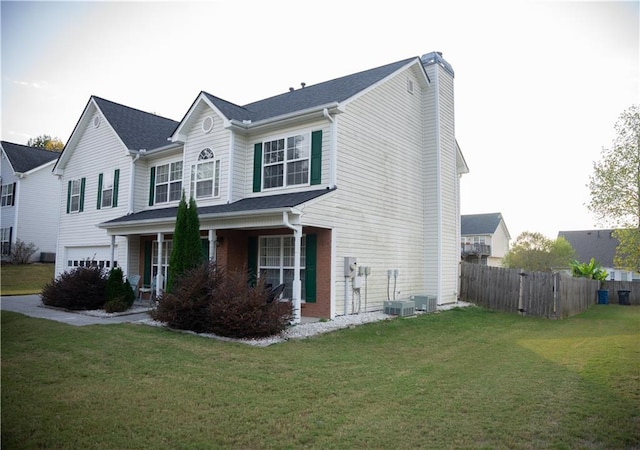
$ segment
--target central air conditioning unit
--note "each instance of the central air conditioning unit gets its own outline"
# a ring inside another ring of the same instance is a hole
[[[384,312],[385,314],[401,316],[402,317],[411,316],[415,315],[415,302],[408,300],[403,301],[384,301]]]
[[[415,309],[419,311],[423,311],[428,313],[437,311],[437,297],[428,295],[412,295],[411,299],[415,304]]]

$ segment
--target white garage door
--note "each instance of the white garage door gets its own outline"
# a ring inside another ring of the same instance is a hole
[[[96,246],[94,247],[72,247],[66,249],[66,269],[69,270],[78,267],[85,267],[96,266],[110,268],[111,251],[109,246]],[[114,262],[114,268],[118,265],[116,260]],[[117,246],[114,251],[115,251],[114,255],[117,255]]]

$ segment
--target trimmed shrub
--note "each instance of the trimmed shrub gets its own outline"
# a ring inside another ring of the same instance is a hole
[[[129,309],[132,305],[122,296],[105,301],[104,308],[105,312],[110,313],[123,312]]]
[[[119,311],[122,311],[128,309],[132,306],[135,299],[135,294],[127,279],[125,280],[121,267],[114,267],[109,273],[106,283],[105,291],[106,299],[106,303],[110,303],[114,301],[114,305],[121,305],[115,307],[120,308],[125,307]],[[109,312],[116,312],[114,311],[106,311]],[[105,311],[106,309],[106,304],[105,305]]]
[[[244,273],[230,273],[225,277],[222,285],[213,294],[214,299],[209,306],[209,314],[211,329],[213,333],[224,336],[238,338],[259,338],[278,334],[288,326],[292,318],[292,302],[267,301],[269,292],[261,281],[254,287],[249,285],[248,275]]]
[[[78,267],[70,271],[62,273],[59,277],[48,283],[44,287],[41,294],[42,303],[46,305],[74,310],[90,310],[103,308],[106,300],[105,292],[106,288],[106,277],[103,269],[94,265],[93,267]]]
[[[166,323],[169,327],[203,333],[214,333],[221,336],[240,338],[253,338],[270,336],[279,333],[288,326],[292,317],[292,306],[290,302],[267,302],[269,293],[261,282],[255,287],[250,286],[247,273],[226,273],[211,263],[205,263],[175,279],[172,293],[163,293],[158,299],[158,306],[151,314],[153,319]]]
[[[208,315],[208,307],[213,298],[212,294],[222,282],[224,274],[215,265],[207,262],[187,271],[181,276],[175,278],[172,292],[164,292],[157,300],[157,308],[151,312],[151,318],[165,323],[172,328],[188,330],[196,332],[210,332],[210,325]]]

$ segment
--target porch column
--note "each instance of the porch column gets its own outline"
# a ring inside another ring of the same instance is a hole
[[[113,269],[114,265],[115,257],[115,240],[116,236],[112,234],[111,238],[110,247],[110,269]]]
[[[301,280],[300,276],[301,262],[301,249],[302,227],[297,227],[294,231],[294,269],[293,292],[294,322],[295,323],[299,323],[301,319]]]
[[[301,261],[301,250],[302,226],[298,224],[295,225],[290,223],[287,211],[283,213],[283,224],[294,231],[294,276],[292,288],[293,323],[300,323],[301,319],[301,281],[300,277]]]
[[[209,261],[216,262],[217,260],[217,234],[215,229],[210,229],[208,232],[209,257]]]
[[[157,236],[158,245],[157,264],[158,270],[156,276],[155,290],[155,294],[156,298],[160,295],[162,288],[162,283],[163,277],[162,273],[163,267],[162,263],[163,259],[163,242],[164,234],[158,231]]]

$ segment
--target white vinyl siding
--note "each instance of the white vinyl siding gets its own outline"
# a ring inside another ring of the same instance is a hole
[[[93,126],[93,119],[99,114],[91,104],[86,112],[90,115],[83,129],[76,130],[80,135],[72,156],[65,167],[61,182],[63,200],[59,204],[60,218],[56,264],[56,275],[67,269],[65,257],[59,257],[66,254],[70,248],[93,248],[102,249],[110,247],[111,239],[103,229],[97,227],[96,225],[124,215],[128,212],[130,166],[132,159],[107,121],[103,117],[98,128]],[[113,173],[115,167],[119,167],[119,199],[117,207],[97,209],[99,173]],[[66,214],[68,180],[80,180],[86,178],[84,193],[84,211],[80,214]],[[126,237],[118,236],[115,239],[116,253],[114,257],[126,274]],[[148,198],[148,183],[146,188],[139,192],[144,193],[144,197]],[[142,167],[141,159],[136,164]]]
[[[183,186],[189,186],[187,198],[191,195],[198,200],[198,206],[204,206],[213,204],[226,203],[228,192],[229,156],[231,137],[231,131],[224,129],[222,118],[202,103],[194,113],[196,118],[188,131],[184,152],[185,172]],[[213,117],[213,130],[206,134],[202,128],[203,121],[208,117]],[[204,149],[209,149],[213,155],[212,161],[199,159]],[[199,176],[195,171],[195,166],[199,166],[201,170]],[[241,184],[242,180],[236,182]]]

